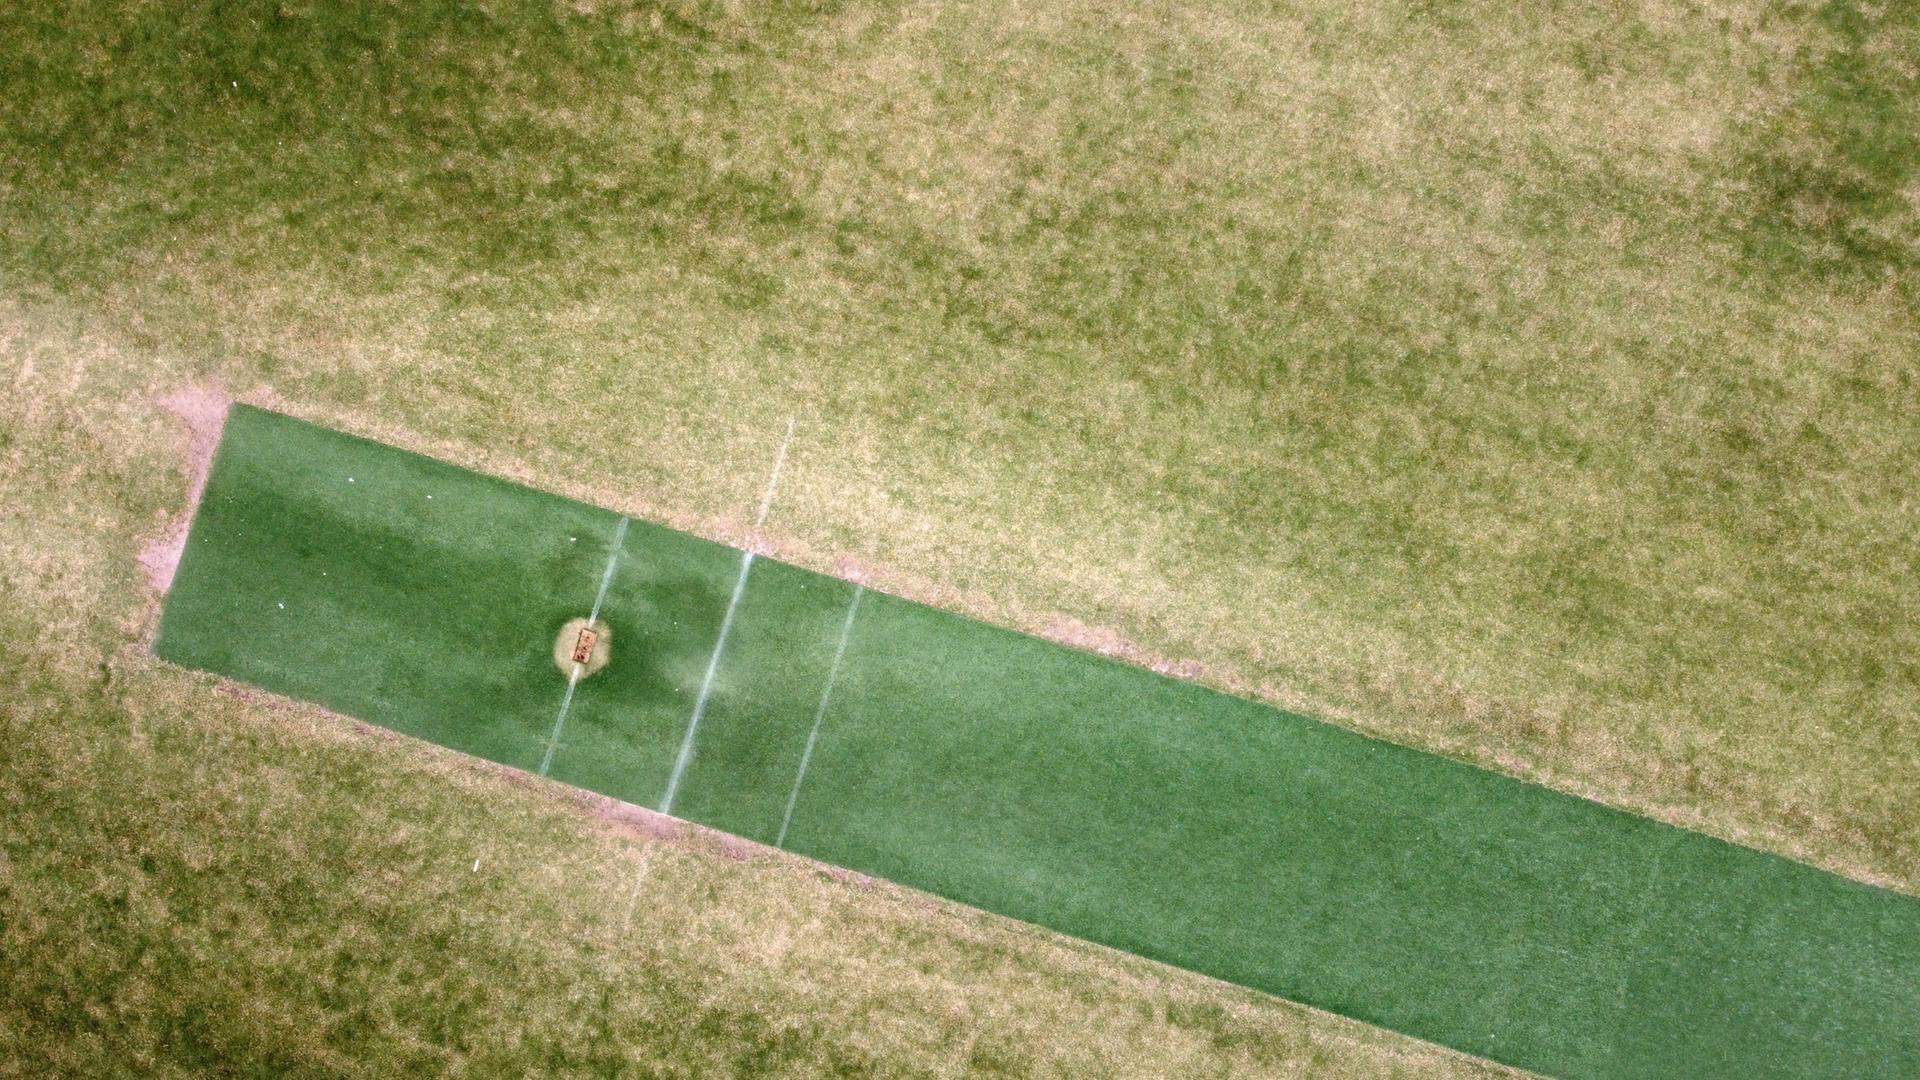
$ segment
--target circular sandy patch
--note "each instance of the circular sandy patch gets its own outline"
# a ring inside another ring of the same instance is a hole
[[[582,631],[590,631],[594,636],[585,662],[580,665],[582,678],[603,669],[610,659],[611,630],[604,620],[596,620],[591,623],[585,618],[576,617],[567,621],[559,631],[553,646],[553,660],[563,673],[571,675],[574,666],[576,649],[580,648]]]

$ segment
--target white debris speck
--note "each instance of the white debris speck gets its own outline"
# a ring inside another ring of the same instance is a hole
[[[280,609],[284,609],[285,606],[283,602],[281,602],[276,605]]]
[[[480,858],[475,858],[473,865],[473,872],[477,873],[480,863]]]
[[[355,482],[355,478],[351,477],[348,477],[348,482],[351,483]]]
[[[577,537],[570,537],[569,540],[570,543],[577,541]]]
[[[429,500],[433,499],[434,496],[431,494],[429,494],[425,496]]]

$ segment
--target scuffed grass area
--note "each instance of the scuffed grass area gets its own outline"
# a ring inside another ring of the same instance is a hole
[[[764,459],[789,411],[804,424],[771,525],[783,556],[824,570],[860,565],[886,588],[1031,630],[1067,617],[1147,654],[1199,662],[1204,680],[1912,892],[1920,859],[1920,567],[1913,543],[1919,482],[1920,28],[1910,5],[1727,2],[1515,8],[1510,5],[760,5],[749,16],[698,4],[229,4],[213,13],[163,6],[9,4],[0,26],[0,289],[4,289],[6,505],[5,605],[10,656],[114,655],[139,632],[130,540],[180,499],[157,394],[194,380],[265,394],[300,414],[730,540],[745,536]],[[8,833],[53,838],[71,826],[32,816]]]

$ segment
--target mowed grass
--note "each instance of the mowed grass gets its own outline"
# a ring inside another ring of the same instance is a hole
[[[38,720],[7,769],[61,769],[70,800],[7,803],[12,928],[78,901],[63,874],[20,885],[25,845],[60,846],[113,882],[137,881],[107,828],[133,804],[169,807],[168,845],[221,845],[268,864],[191,754],[217,742],[238,785],[263,768],[334,767],[334,737],[147,669],[134,543],[183,502],[176,427],[154,401],[190,381],[270,395],[300,414],[722,539],[743,539],[779,426],[803,416],[769,538],[794,563],[859,566],[892,592],[1199,666],[1202,680],[1912,892],[1920,853],[1916,553],[1916,34],[1906,5],[1720,2],[1527,8],[1485,4],[764,6],[236,4],[213,10],[19,3],[0,10],[0,340],[9,393],[0,415],[7,670],[60,709],[8,695],[9,724]],[[364,812],[351,788],[302,780],[284,820],[317,851],[338,855],[349,827],[388,837],[417,874],[447,853],[436,833]],[[156,1030],[188,975],[169,968],[146,998],[88,1020],[105,1040]],[[1066,1010],[1048,1031],[995,1027],[1036,1069],[1099,1041]],[[195,941],[162,918],[99,937],[103,970]],[[960,945],[903,931],[873,947],[928,964]],[[201,896],[230,919],[261,917],[241,884],[216,877]],[[376,1011],[406,997],[392,971],[347,981]],[[210,1002],[294,1002],[196,974]],[[19,970],[72,973],[65,950],[21,947]],[[143,729],[197,733],[129,756],[115,747]],[[1318,1043],[1315,1050],[1363,1073],[1386,1060]],[[724,909],[744,927],[770,909],[746,892]],[[333,907],[324,916],[378,941],[374,924]],[[231,954],[257,964],[275,948],[263,933]],[[1127,1053],[1154,1054],[1163,1029],[1147,1026]],[[565,829],[545,840],[557,861],[581,842]],[[858,964],[837,985],[882,985]]]
[[[1051,643],[639,522],[617,529],[613,514],[258,409],[234,407],[154,644],[158,656],[331,707],[501,763],[542,770],[612,796],[1016,918],[1551,1075],[1904,1075],[1920,1065],[1920,901]],[[553,631],[592,602],[613,631],[618,654],[572,692],[552,656]]]

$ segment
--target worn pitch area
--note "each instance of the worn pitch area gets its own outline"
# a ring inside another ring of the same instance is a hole
[[[164,614],[156,649],[164,658],[268,687],[412,735],[643,805],[660,806],[677,771],[676,815],[988,909],[1528,1068],[1564,1075],[1914,1075],[1920,1064],[1920,901],[884,594],[647,524],[256,409],[234,409]],[[577,683],[563,730],[554,721],[568,682],[555,665],[555,637],[599,598],[618,643],[607,666]]]

